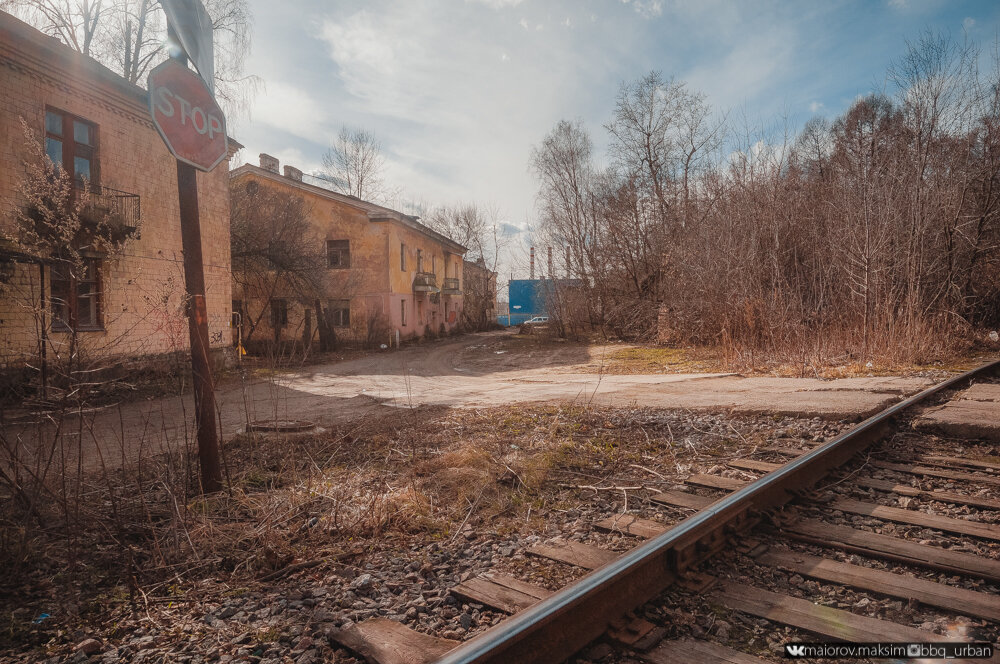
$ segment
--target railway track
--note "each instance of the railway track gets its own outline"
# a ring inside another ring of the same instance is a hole
[[[985,456],[972,444],[939,438],[906,426],[920,407],[945,402],[974,381],[996,381],[1000,362],[994,362],[923,391],[822,444],[768,445],[726,464],[751,480],[697,472],[686,479],[684,488],[654,495],[649,514],[623,514],[592,524],[593,530],[631,538],[635,546],[623,552],[584,542],[542,542],[523,553],[592,572],[556,592],[498,573],[471,578],[450,590],[458,598],[511,616],[460,646],[416,632],[379,618],[356,626],[341,642],[376,662],[431,661],[448,664],[564,661],[598,638],[605,644],[600,654],[609,661],[749,663],[780,655],[769,634],[782,634],[803,642],[862,642],[933,643],[955,640],[1000,643],[1000,458]],[[700,613],[713,615],[711,625],[693,625],[697,638],[664,639],[666,624]]]

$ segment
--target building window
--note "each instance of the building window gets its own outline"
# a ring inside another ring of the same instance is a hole
[[[79,184],[85,179],[94,184],[98,181],[97,146],[97,129],[96,125],[69,114],[52,109],[47,109],[45,117],[45,145],[46,153],[53,163],[67,172],[71,173]]]
[[[81,331],[102,329],[102,321],[100,277],[101,263],[97,258],[84,258],[79,269],[72,269],[70,265],[63,262],[55,263],[51,270],[51,302],[54,328],[65,330],[75,329]]]
[[[340,269],[350,268],[350,245],[349,240],[328,240],[327,245],[328,267]]]
[[[328,304],[330,315],[332,319],[332,325],[336,327],[350,327],[350,300],[331,300]]]
[[[436,274],[436,256],[432,255],[432,268],[431,272]]]
[[[417,251],[417,272],[423,272],[423,255],[422,250],[418,248]]]
[[[273,330],[287,326],[288,322],[287,300],[283,299],[270,299],[270,323]]]
[[[403,242],[400,245],[400,270],[404,272],[406,271],[406,246]]]
[[[401,326],[405,327],[407,325],[406,316],[406,300],[400,300],[400,314]]]

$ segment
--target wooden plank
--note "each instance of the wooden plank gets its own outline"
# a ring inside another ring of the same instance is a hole
[[[428,664],[437,660],[447,652],[457,646],[460,642],[435,637],[415,631],[395,621],[383,618],[372,618],[345,629],[340,629],[329,632],[328,637],[362,656],[371,664]]]
[[[967,458],[939,455],[925,455],[921,457],[921,461],[933,465],[937,465],[941,464],[949,466],[980,468],[1000,472],[1000,463]]]
[[[1000,541],[1000,527],[984,523],[924,513],[919,511],[886,506],[849,499],[838,499],[827,506],[835,510],[861,515],[953,533]]]
[[[656,521],[640,518],[634,515],[621,515],[611,517],[595,524],[596,528],[603,531],[622,533],[645,538],[651,538],[664,532],[668,529],[666,525]]]
[[[482,576],[471,578],[449,590],[452,594],[462,599],[485,605],[498,610],[511,614],[524,609],[536,603],[540,598],[500,584],[491,579]]]
[[[767,473],[780,468],[783,464],[773,463],[749,459],[736,459],[726,462],[730,467],[758,472]]]
[[[932,581],[822,558],[785,549],[771,549],[758,557],[756,562],[782,568],[801,575],[829,583],[840,584],[888,596],[907,600],[912,598],[926,605],[1000,623],[1000,596],[963,589]]]
[[[734,491],[741,488],[748,483],[744,481],[720,476],[696,473],[686,479],[685,483],[690,485],[729,491]]]
[[[554,593],[545,588],[524,582],[512,577],[491,572],[487,572],[481,576],[497,584],[511,589],[539,600],[544,599]]]
[[[699,510],[703,509],[717,500],[715,498],[679,491],[663,491],[665,492],[652,496],[650,500],[662,504],[678,507]]]
[[[815,604],[810,601],[734,582],[720,581],[719,587],[710,593],[712,597],[730,608],[832,639],[843,641],[882,642],[931,642],[948,641],[948,637],[892,622],[855,614],[841,609]]]
[[[870,466],[904,473],[983,484],[1000,485],[1000,477],[996,476],[978,475],[956,471],[904,464],[897,464],[881,461],[869,461]]]
[[[964,495],[945,491],[925,490],[889,481],[865,477],[858,477],[853,481],[859,485],[885,492],[895,493],[903,496],[924,498],[957,505],[966,505],[982,509],[1000,510],[1000,501],[981,497]]]
[[[688,664],[761,664],[767,661],[715,643],[693,639],[682,639],[663,643],[649,653],[639,655],[640,659],[651,664],[677,664],[682,662]]]
[[[823,546],[833,547],[865,555],[884,558],[918,566],[959,574],[972,575],[1000,583],[1000,561],[990,559],[967,553],[951,551],[905,540],[811,519],[803,519],[782,528],[782,533],[793,538]]]
[[[616,559],[620,554],[593,546],[576,542],[566,542],[562,543],[556,543],[536,545],[526,550],[527,554],[538,556],[588,569],[596,569]]]

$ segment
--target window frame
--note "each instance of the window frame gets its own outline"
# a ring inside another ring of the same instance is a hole
[[[350,239],[337,239],[335,240],[329,239],[326,241],[327,257],[327,265],[328,269],[350,269],[351,265],[351,260]],[[338,255],[337,264],[332,264],[332,259],[334,255]],[[346,253],[346,261],[343,260]]]
[[[407,315],[406,306],[406,300],[401,298],[400,303],[400,313],[401,327],[407,327],[406,313]]]
[[[100,136],[99,125],[87,119],[55,107],[47,106],[44,109],[44,119],[43,124],[46,156],[48,153],[48,140],[58,141],[61,145],[61,163],[55,165],[65,172],[72,173],[74,182],[80,186],[84,179],[76,175],[75,160],[81,151],[90,155],[86,157],[90,165],[90,173],[87,181],[90,185],[99,186],[100,182]],[[78,143],[75,138],[75,123],[83,124],[90,129],[91,144]],[[49,130],[48,119],[49,114],[60,117],[61,125],[61,133],[57,134]]]
[[[73,275],[69,266],[61,262],[53,264],[49,271],[49,310],[52,316],[52,330],[61,332],[100,332],[105,330],[104,323],[103,258],[89,256],[81,258],[84,263],[84,280]],[[90,298],[92,313],[90,322],[80,323],[80,300]],[[85,285],[91,285],[88,294],[81,296],[81,288]],[[61,275],[56,271],[62,268],[67,272]]]
[[[406,272],[406,244],[401,242],[400,245],[400,272]]]
[[[350,328],[351,324],[351,309],[350,305],[351,301],[348,299],[342,299],[338,300],[328,300],[327,305],[333,320],[333,326],[337,328]]]
[[[284,328],[288,326],[288,302],[286,298],[270,298],[269,303],[270,310],[269,315],[269,321],[272,329],[276,330]]]

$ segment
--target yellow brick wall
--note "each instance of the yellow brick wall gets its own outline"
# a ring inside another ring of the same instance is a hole
[[[367,209],[371,204],[347,202],[322,190],[252,166],[243,166],[232,174],[234,183],[248,180],[302,197],[308,203],[317,246],[325,249],[327,240],[346,240],[350,241],[351,269],[328,269],[325,274],[327,299],[351,299],[351,330],[337,329],[337,334],[343,338],[362,339],[367,334],[370,311],[384,315],[392,330],[399,330],[402,339],[423,335],[429,325],[433,333],[438,333],[443,322],[448,332],[461,322],[462,295],[441,296],[435,304],[426,295],[413,294],[413,283],[417,270],[417,249],[424,251],[423,272],[435,272],[439,289],[445,277],[462,279],[463,257],[437,238],[405,224],[398,219],[370,220]],[[288,303],[288,323],[279,337],[286,340],[300,339],[304,328],[304,309],[315,309],[312,303],[295,303],[293,294],[285,293]],[[243,300],[250,317],[256,317],[268,304],[250,295],[237,293],[233,297]],[[273,339],[273,331],[269,325],[269,314],[265,312],[252,338],[261,341]],[[406,271],[400,269],[401,242],[407,247]],[[405,326],[400,323],[400,303],[407,301],[407,318]],[[454,310],[455,323],[446,322]]]
[[[105,260],[102,277],[104,331],[80,332],[82,346],[90,352],[117,355],[157,354],[188,348],[188,327],[183,312],[184,278],[175,163],[149,119],[143,92],[61,46],[26,33],[0,12],[0,30],[7,29],[0,41],[0,227],[13,231],[11,210],[20,203],[17,191],[23,172],[26,140],[18,119],[23,118],[41,141],[47,105],[75,115],[98,125],[100,185],[140,195],[141,217],[140,238],[129,242],[122,255]],[[211,173],[198,175],[199,198],[210,337],[213,348],[228,347],[231,302],[228,167],[225,161]],[[17,279],[19,288],[8,288],[0,297],[0,361],[23,361],[37,351],[37,316],[26,303],[37,298],[37,266],[21,267],[18,272],[35,274],[33,287],[22,273]],[[52,331],[53,349],[57,351],[69,335]]]

